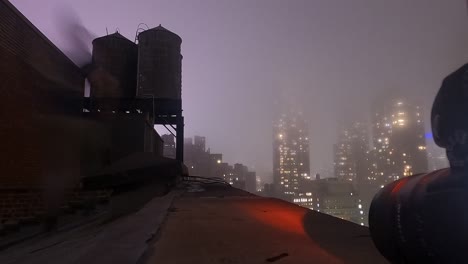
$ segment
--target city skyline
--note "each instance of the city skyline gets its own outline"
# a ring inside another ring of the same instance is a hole
[[[184,163],[188,170],[188,174],[193,176],[207,178],[215,178],[220,179],[234,187],[253,193],[257,193],[257,174],[248,167],[243,164],[236,162],[231,165],[223,159],[223,154],[219,153],[211,152],[211,149],[206,145],[207,141],[205,136],[195,136],[193,137],[184,138]],[[168,134],[162,136],[164,143],[164,156],[171,158],[174,156],[176,146],[175,144],[173,135]]]
[[[354,187],[355,196],[343,198],[343,194],[336,196],[336,201],[344,200],[334,205],[341,210],[329,211],[334,216],[353,221],[357,223],[367,225],[367,216],[373,197],[382,187],[396,180],[416,174],[447,167],[448,163],[444,154],[433,143],[429,148],[430,138],[430,133],[424,133],[423,109],[414,105],[412,101],[401,97],[387,97],[374,101],[371,110],[372,116],[370,120],[365,122],[359,121],[349,122],[343,125],[342,129],[338,132],[337,142],[334,146],[335,159],[334,166],[334,175],[336,182],[347,183]],[[355,201],[354,207],[346,199]]]
[[[426,86],[441,72],[452,66],[455,57],[440,50],[468,51],[456,34],[468,31],[445,27],[462,18],[450,12],[460,11],[454,3],[443,5],[435,0],[394,1],[376,0],[298,0],[286,2],[282,0],[206,0],[199,2],[183,0],[92,2],[93,12],[82,2],[47,0],[45,4],[24,0],[28,11],[52,10],[47,17],[68,42],[59,48],[8,0],[0,0],[0,74],[3,102],[0,106],[2,144],[0,205],[0,262],[29,263],[85,263],[89,262],[190,263],[259,261],[289,263],[377,263],[398,262],[463,263],[466,238],[466,175],[468,155],[467,134],[468,97],[463,94],[468,74],[468,63],[444,78],[431,109],[428,105],[435,88]],[[126,28],[95,35],[99,24],[125,22]],[[151,24],[139,23],[134,38],[125,32],[136,19],[151,19]],[[189,250],[179,255],[180,248]]]
[[[329,147],[335,142],[338,123],[368,113],[368,104],[373,97],[387,90],[399,90],[425,108],[426,131],[429,131],[428,111],[443,76],[468,60],[468,34],[465,1],[363,1],[255,1],[204,1],[197,3],[186,1],[141,1],[136,4],[129,1],[104,1],[95,2],[63,0],[27,1],[12,0],[13,4],[65,53],[76,60],[77,43],[82,43],[80,36],[71,33],[70,26],[77,22],[93,36],[99,36],[114,33],[117,28],[122,35],[133,41],[138,24],[142,22],[153,28],[160,24],[183,36],[183,68],[182,89],[187,136],[206,135],[210,140],[212,149],[223,153],[225,161],[246,163],[262,175],[270,175],[272,166],[271,153],[271,123],[274,119],[275,101],[285,93],[295,98],[296,103],[304,105],[304,114],[311,125],[310,144],[315,151],[310,154],[311,167],[314,172],[333,165],[333,149]],[[104,12],[89,12],[91,6]],[[266,183],[273,180],[267,176]]]
[[[276,192],[273,196],[290,201],[304,207],[363,225],[368,225],[368,213],[373,197],[384,186],[396,180],[416,174],[426,172],[430,169],[439,169],[447,164],[445,156],[433,145],[429,148],[430,139],[425,140],[428,135],[424,129],[423,109],[407,98],[397,96],[395,97],[385,97],[374,101],[370,112],[373,116],[368,120],[362,122],[363,118],[344,122],[337,133],[336,142],[333,146],[334,160],[334,171],[332,177],[323,178],[318,174],[314,177],[298,177],[304,175],[298,172],[302,163],[298,164],[295,156],[297,151],[297,140],[304,136],[301,132],[308,133],[303,128],[305,123],[301,112],[288,111],[280,116],[274,127],[274,145],[273,149],[275,178],[274,187]],[[307,156],[309,151],[301,153],[302,157]]]

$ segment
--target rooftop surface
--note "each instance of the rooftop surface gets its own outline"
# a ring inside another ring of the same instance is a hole
[[[151,244],[146,254],[144,263],[266,263],[270,262],[281,263],[387,263],[374,247],[369,234],[368,228],[288,203],[281,200],[255,196],[234,188],[213,186],[205,187],[205,191],[185,193],[174,201],[168,216],[161,229],[159,234]]]
[[[164,196],[155,198],[138,211],[109,223],[96,221],[72,230],[36,238],[0,252],[0,263],[178,263],[354,263],[387,263],[374,247],[367,228],[276,199],[260,197],[225,185],[200,183],[181,187]]]

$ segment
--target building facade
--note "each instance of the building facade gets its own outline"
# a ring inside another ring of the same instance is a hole
[[[246,191],[253,193],[256,193],[257,191],[257,179],[256,172],[250,171],[249,171],[246,176]]]
[[[334,171],[335,177],[341,180],[348,181],[357,186],[367,179],[367,154],[369,147],[368,124],[361,122],[355,122],[348,127],[341,129],[339,133],[337,142],[334,147]]]
[[[422,109],[409,103],[408,101],[400,99],[396,100],[392,100],[374,107],[372,127],[373,139],[373,148],[370,154],[371,177],[375,178],[383,185],[398,179],[415,174],[420,173],[427,172],[428,168],[427,149],[425,137],[424,123],[422,116]]]
[[[166,135],[162,135],[161,137],[164,143],[163,148],[163,153],[164,157],[166,157],[174,159],[176,158],[176,149],[175,138],[173,135],[169,134],[164,134]]]
[[[309,150],[308,126],[301,113],[290,113],[281,115],[274,126],[273,141],[273,158],[274,184],[278,197],[286,200],[291,201],[298,196],[301,179],[310,179]]]
[[[184,138],[184,162],[188,169],[190,175],[199,176],[203,176],[208,177],[210,174],[210,152],[206,150],[205,140],[206,141],[205,137],[197,136],[193,138]]]
[[[336,178],[326,178],[328,179],[312,180],[305,180],[302,182],[300,191],[297,197],[293,198],[293,202],[301,206],[345,220],[353,222],[362,225],[367,225],[367,212],[366,212],[354,186],[350,181],[346,181]]]

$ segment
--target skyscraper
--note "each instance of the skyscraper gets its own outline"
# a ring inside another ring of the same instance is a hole
[[[369,136],[368,132],[369,128],[368,124],[363,122],[355,122],[350,125],[340,130],[338,136],[338,140],[334,147],[334,164],[335,178],[339,181],[335,184],[340,187],[339,182],[344,186],[348,185],[352,186],[353,191],[350,193],[343,193],[344,196],[338,196],[330,200],[335,201],[343,200],[346,204],[335,204],[331,203],[329,206],[333,215],[356,222],[363,225],[367,225],[367,207],[376,191],[375,183],[371,181],[368,170]],[[337,208],[340,208],[346,212],[345,215],[339,216]]]
[[[301,113],[295,113],[291,111],[286,114],[281,115],[274,126],[273,143],[273,158],[274,180],[275,190],[280,198],[292,201],[294,197],[298,194],[301,180],[310,179],[310,172],[308,127]]]
[[[427,171],[428,167],[427,155],[424,126],[420,107],[411,105],[400,98],[399,100],[391,100],[374,107],[372,128],[373,136],[373,149],[372,153],[373,159],[374,174],[382,185],[403,177]]]
[[[337,142],[334,146],[334,165],[335,177],[341,180],[348,181],[357,186],[364,181],[367,177],[366,154],[369,148],[368,127],[366,123],[358,122],[354,122],[350,126],[340,130]]]
[[[334,173],[336,178],[347,181],[352,181],[355,177],[355,171],[353,162],[351,160],[351,145],[349,136],[349,132],[345,130],[339,132],[338,141],[333,147],[334,161]]]

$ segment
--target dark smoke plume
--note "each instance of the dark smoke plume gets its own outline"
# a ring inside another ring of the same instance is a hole
[[[76,64],[81,67],[91,63],[91,54],[92,40],[97,37],[84,26],[82,21],[76,12],[71,6],[63,5],[56,8],[55,13],[56,13],[55,17],[57,26],[65,41],[64,46],[64,53]]]

